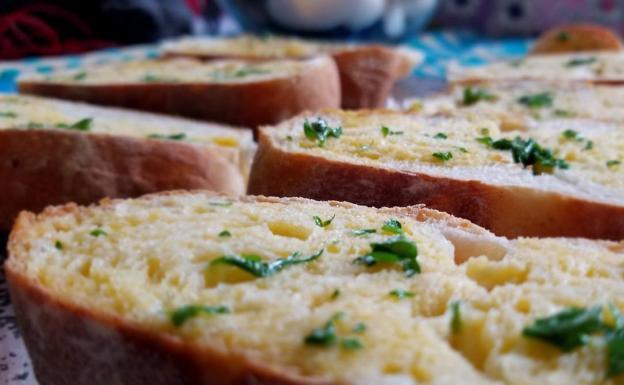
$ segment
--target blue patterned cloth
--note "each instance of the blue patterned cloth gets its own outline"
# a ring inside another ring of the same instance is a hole
[[[456,64],[468,66],[479,65],[494,60],[518,58],[525,55],[530,44],[531,39],[510,39],[502,40],[484,39],[473,33],[443,31],[425,33],[404,43],[423,52],[425,58],[424,63],[413,72],[415,77],[444,78],[446,67],[451,64]],[[74,55],[51,58],[29,58],[24,60],[9,62],[0,62],[0,93],[10,93],[16,91],[15,80],[20,73],[50,73],[59,70],[84,67],[117,61],[131,60],[154,57],[158,56],[158,47],[154,45],[148,45],[104,50],[82,55]]]

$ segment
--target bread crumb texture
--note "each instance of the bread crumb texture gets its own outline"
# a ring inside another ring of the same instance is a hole
[[[201,144],[213,144],[220,147],[227,147],[245,149],[251,146],[251,134],[243,130],[239,130],[213,124],[203,124],[192,121],[153,114],[106,108],[97,107],[79,103],[66,102],[30,96],[0,95],[0,129],[47,130],[56,130],[74,132],[115,135],[130,137],[174,141]]]
[[[310,155],[349,163],[408,172],[419,172],[467,180],[472,179],[500,185],[518,185],[570,194],[587,199],[605,200],[624,205],[624,133],[619,126],[612,124],[572,124],[564,120],[542,125],[538,129],[504,130],[499,121],[478,116],[447,117],[441,116],[426,116],[396,112],[351,112],[327,111],[320,114],[309,114],[265,130],[272,145],[286,152]],[[324,128],[326,133],[339,128],[341,133],[318,140]],[[508,140],[507,147],[499,146],[493,142]],[[511,142],[517,138],[521,140],[513,151]]]
[[[347,384],[623,384],[622,377],[606,377],[607,356],[605,343],[596,337],[566,354],[550,344],[522,336],[522,329],[569,306],[586,307],[610,304],[624,310],[624,252],[621,244],[559,239],[495,240],[504,246],[504,253],[492,253],[475,238],[475,255],[456,263],[456,250],[451,238],[445,237],[445,223],[432,220],[422,222],[394,211],[309,201],[232,201],[195,192],[105,203],[102,207],[49,211],[14,235],[8,267],[62,301],[200,346],[213,346],[225,352],[237,352],[280,371]],[[420,273],[409,277],[398,263],[382,262],[371,266],[353,261],[371,251],[371,243],[382,243],[399,236],[417,245]],[[259,278],[233,265],[211,263],[222,256],[256,255],[248,261],[273,262],[299,252],[303,258],[323,251],[319,257],[304,263],[289,265],[269,276]],[[177,327],[171,315],[189,304],[212,307],[193,316],[183,315]],[[400,223],[400,230],[387,224],[392,218]]]

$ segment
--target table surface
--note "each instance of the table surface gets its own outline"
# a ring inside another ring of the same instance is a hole
[[[422,96],[439,90],[445,86],[444,78],[446,67],[452,64],[458,64],[467,66],[483,64],[493,60],[516,58],[525,55],[531,41],[525,39],[499,40],[481,39],[475,34],[443,31],[427,33],[406,42],[409,46],[421,50],[425,58],[423,64],[413,72],[413,76],[401,82],[395,87],[393,97],[399,100],[412,96]],[[133,60],[158,56],[158,47],[154,45],[147,45],[112,49],[81,55],[74,55],[52,58],[31,58],[19,61],[0,62],[0,93],[15,93],[15,78],[23,73],[51,73],[59,70],[85,67],[117,61]],[[3,271],[0,267],[0,385],[38,385],[32,371],[30,361],[20,337],[10,299],[8,288]],[[5,246],[7,234],[0,232],[0,262],[6,258]]]

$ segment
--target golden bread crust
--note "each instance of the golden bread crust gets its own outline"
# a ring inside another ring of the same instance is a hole
[[[618,35],[610,29],[602,26],[591,24],[572,24],[553,28],[545,32],[538,38],[529,54],[552,54],[585,51],[618,51],[622,50],[622,43]]]

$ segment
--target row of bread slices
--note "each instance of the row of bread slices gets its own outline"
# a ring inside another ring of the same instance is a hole
[[[383,107],[395,82],[410,73],[412,69],[422,59],[419,51],[380,45],[335,44],[278,37],[241,36],[233,38],[187,38],[163,44],[159,58],[127,62],[120,62],[42,75],[38,74],[23,76],[19,81],[20,92],[177,115],[198,119],[254,128],[263,124],[273,124],[307,110],[342,107],[351,109]]]
[[[197,192],[164,193],[136,199],[105,201],[98,206],[80,207],[73,204],[48,208],[41,214],[22,213],[11,234],[6,269],[16,312],[40,384],[337,384],[620,384],[624,379],[624,246],[624,139],[621,88],[600,85],[603,75],[614,81],[620,53],[580,53],[527,57],[520,63],[533,81],[515,81],[517,64],[491,64],[486,82],[465,68],[449,93],[409,103],[406,111],[370,110],[349,112],[332,109],[304,113],[276,125],[259,127],[257,151],[248,132],[230,128],[38,98],[9,96],[2,99],[0,141],[0,178],[7,187],[0,191],[0,212],[7,227],[19,209],[39,211],[46,205],[67,202],[90,203],[103,196],[125,197],[173,189],[211,189],[226,195]],[[575,40],[575,28],[553,34],[555,46]],[[259,195],[302,198],[234,197],[244,193]],[[612,240],[526,237],[582,237]]]

